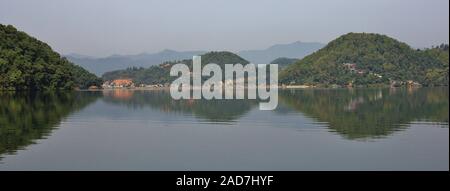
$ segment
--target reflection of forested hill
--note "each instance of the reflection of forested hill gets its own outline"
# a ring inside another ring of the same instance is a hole
[[[327,122],[330,128],[350,139],[369,138],[375,138],[381,136],[385,136],[404,127],[409,123],[416,120],[448,123],[449,105],[447,88],[435,88],[431,89],[423,88],[418,89],[360,89],[348,90],[344,89],[336,90],[312,90],[280,91],[280,102],[322,122]]]
[[[58,125],[63,118],[73,112],[83,108],[97,99],[101,94],[94,92],[39,93],[33,94],[13,92],[0,92],[0,155],[5,154],[11,154],[20,149],[34,143],[36,140],[41,139],[50,134],[53,128]]]
[[[130,107],[151,107],[166,112],[172,112],[193,113],[195,116],[206,119],[210,121],[221,122],[233,121],[247,112],[258,103],[254,100],[173,100],[170,95],[170,92],[164,91],[143,91],[121,90],[115,90],[113,91],[104,91],[104,100],[109,103],[120,104],[124,104]]]

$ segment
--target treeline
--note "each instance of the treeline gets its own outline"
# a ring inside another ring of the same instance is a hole
[[[0,89],[7,90],[35,90],[58,89],[71,89],[78,88],[83,89],[93,85],[100,86],[102,82],[100,78],[82,68],[71,63],[66,59],[61,57],[58,53],[54,52],[49,45],[34,38],[23,32],[19,31],[11,25],[7,26],[0,24]]]

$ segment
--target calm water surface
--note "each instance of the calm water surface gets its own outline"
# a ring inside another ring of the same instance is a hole
[[[0,170],[445,170],[449,170],[449,97],[448,88],[419,88],[421,89],[286,90],[280,91],[278,108],[273,111],[260,111],[256,100],[188,100],[174,101],[166,91],[138,91],[124,90],[89,92],[27,94],[10,92],[0,92]]]

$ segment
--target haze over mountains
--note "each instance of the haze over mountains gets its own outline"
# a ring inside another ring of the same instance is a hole
[[[297,59],[281,57],[270,62],[279,64],[279,83],[286,85],[304,85],[322,87],[341,87],[394,86],[448,86],[448,45],[444,44],[428,49],[413,49],[407,44],[385,35],[374,33],[348,33],[335,39],[319,50],[301,59]],[[147,68],[132,68],[105,73],[102,77],[103,80],[108,81],[119,79],[130,79],[138,85],[168,84],[175,79],[169,75],[170,67],[178,62],[167,62],[160,65]],[[235,53],[223,51],[221,52],[211,52],[202,55],[202,64],[217,63],[223,69],[225,64],[241,63],[246,65],[249,61]],[[182,62],[191,67],[193,60],[186,60]]]
[[[125,69],[131,67],[149,67],[153,65],[158,65],[166,61],[170,61],[188,59],[192,58],[192,56],[206,53],[207,51],[178,51],[167,49],[156,53],[145,53],[134,55],[114,55],[102,58],[98,58],[76,54],[65,55],[66,58],[72,62],[79,65],[96,74],[101,75],[107,72],[120,69]],[[237,52],[238,55],[252,63],[268,63],[280,57],[295,58],[301,58],[314,52],[323,47],[324,44],[312,42],[302,42],[298,41],[290,44],[280,44],[274,45],[266,49],[256,50],[248,50]]]
[[[273,58],[279,57],[270,62],[283,66],[279,74],[279,82],[283,84],[321,86],[352,86],[387,85],[396,86],[408,85],[421,86],[448,86],[449,58],[449,45],[445,44],[426,49],[415,49],[407,44],[385,35],[374,33],[348,33],[337,38],[329,43],[324,47],[299,60],[285,57],[301,57],[300,53],[313,50],[304,48],[297,52],[288,51],[292,48],[305,47],[301,42],[285,45],[276,45],[261,51],[249,51],[240,54],[254,55],[261,54],[268,55],[272,53]],[[230,64],[237,63],[246,64],[251,62],[233,52],[215,51],[204,54],[200,51],[179,52],[171,50],[166,50],[153,54],[143,54],[127,56],[115,55],[105,58],[93,58],[80,55],[68,55],[74,61],[85,61],[83,66],[99,73],[110,71],[102,79],[62,57],[47,44],[9,25],[0,25],[0,89],[13,90],[79,89],[94,88],[99,86],[103,80],[112,80],[120,78],[130,78],[139,85],[169,83],[172,78],[168,73],[171,66],[181,60],[189,65],[191,55],[202,55],[202,63]]]
[[[316,51],[325,46],[325,44],[314,42],[302,42],[298,41],[293,43],[287,44],[280,44],[274,45],[266,49],[260,50],[251,50],[241,51],[237,53],[237,54],[245,59],[250,61],[251,63],[260,64],[267,64],[276,59],[282,57],[291,58],[295,58],[300,59]]]
[[[131,67],[147,67],[160,64],[165,61],[180,60],[190,58],[194,55],[202,54],[205,51],[187,51],[181,52],[167,49],[156,53],[145,53],[134,55],[114,55],[107,57],[102,58],[98,58],[86,56],[75,54],[66,55],[66,58],[72,62],[83,67],[92,72],[100,76],[106,72],[115,70],[124,69]]]

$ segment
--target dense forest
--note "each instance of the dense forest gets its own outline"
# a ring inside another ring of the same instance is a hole
[[[325,47],[295,63],[290,65],[284,70],[280,71],[280,82],[284,84],[328,85],[360,85],[389,84],[396,81],[404,82],[413,81],[426,86],[443,85],[448,85],[448,57],[449,53],[448,49],[448,45],[441,45],[431,49],[419,50],[413,49],[406,44],[384,35],[363,33],[349,33],[338,38],[330,43]]]
[[[58,89],[71,89],[78,88],[83,89],[93,85],[99,86],[102,82],[101,79],[82,68],[71,63],[52,50],[50,46],[18,30],[10,25],[7,26],[0,24],[0,89],[7,90],[35,90]]]
[[[106,73],[102,76],[103,80],[108,81],[116,79],[125,78],[132,79],[135,84],[162,84],[169,83],[177,77],[171,77],[169,74],[171,66],[178,63],[183,63],[189,66],[192,72],[192,59],[185,59],[187,60],[165,62],[157,66],[152,66],[148,68],[138,68],[134,67],[123,70],[118,70]],[[218,64],[224,71],[225,64],[234,64],[239,63],[244,65],[250,63],[244,59],[233,53],[229,52],[221,51],[223,52],[210,52],[202,55],[202,67],[209,63],[213,63]]]

